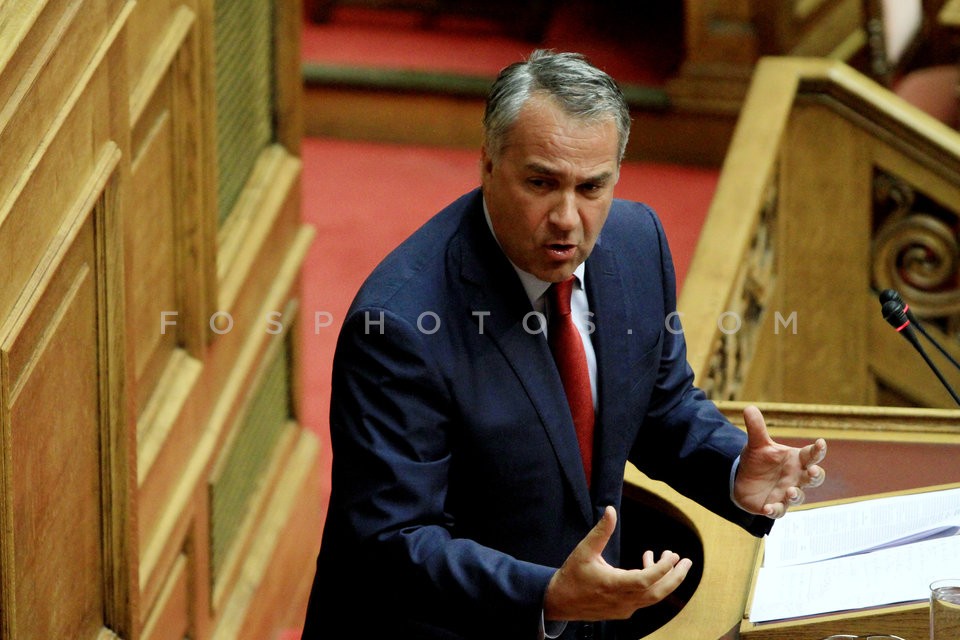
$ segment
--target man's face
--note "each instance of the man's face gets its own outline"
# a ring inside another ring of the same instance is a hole
[[[482,185],[494,232],[508,257],[519,268],[549,283],[567,279],[591,252],[611,206],[614,187],[619,177],[619,145],[617,127],[612,117],[596,122],[586,122],[569,117],[547,96],[534,96],[523,107],[498,158],[494,160],[485,146],[482,152]]]

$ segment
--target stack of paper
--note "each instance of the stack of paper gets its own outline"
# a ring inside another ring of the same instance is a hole
[[[765,544],[763,564],[759,571],[749,618],[754,623],[923,600],[929,598],[929,583],[941,577],[960,577],[960,488],[863,501],[790,512],[776,523]]]

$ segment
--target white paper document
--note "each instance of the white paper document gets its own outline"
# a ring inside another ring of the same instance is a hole
[[[949,489],[790,512],[776,523],[764,546],[764,560],[757,577],[749,619],[755,623],[906,602],[925,600],[929,594],[928,585],[935,579],[960,574],[960,489]]]
[[[923,600],[929,598],[929,584],[936,579],[956,575],[960,567],[960,535],[883,549],[872,553],[854,555],[813,563],[760,569],[749,616],[754,623]]]

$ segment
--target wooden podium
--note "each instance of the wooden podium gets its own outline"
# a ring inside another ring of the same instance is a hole
[[[781,404],[759,403],[773,438],[782,443],[799,445],[823,436],[828,442],[828,453],[823,465],[828,475],[824,486],[808,492],[809,507],[887,494],[906,493],[943,485],[960,485],[960,411],[950,410]],[[691,596],[668,622],[643,638],[647,640],[665,640],[673,638],[768,640],[818,640],[832,634],[892,633],[909,640],[927,640],[928,605],[922,602],[754,625],[747,618],[758,562],[762,557],[762,542],[663,485],[629,467],[625,497],[637,500],[664,501],[675,517],[696,533],[703,547],[702,574]],[[743,403],[719,403],[732,422],[741,426]]]

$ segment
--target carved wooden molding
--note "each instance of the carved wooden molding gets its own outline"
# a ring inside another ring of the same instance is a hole
[[[874,227],[872,266],[873,286],[878,290],[892,288],[898,290],[917,315],[938,325],[949,334],[956,334],[960,324],[960,276],[957,271],[960,266],[960,214],[936,201],[897,176],[878,168],[875,172],[873,183],[873,205]]]
[[[737,283],[726,310],[717,320],[719,332],[717,336],[707,375],[700,384],[709,398],[716,400],[731,400],[737,398],[747,374],[747,369],[753,357],[759,330],[763,323],[770,300],[776,275],[776,261],[777,193],[776,173],[766,189],[764,201],[750,245],[736,278]]]

